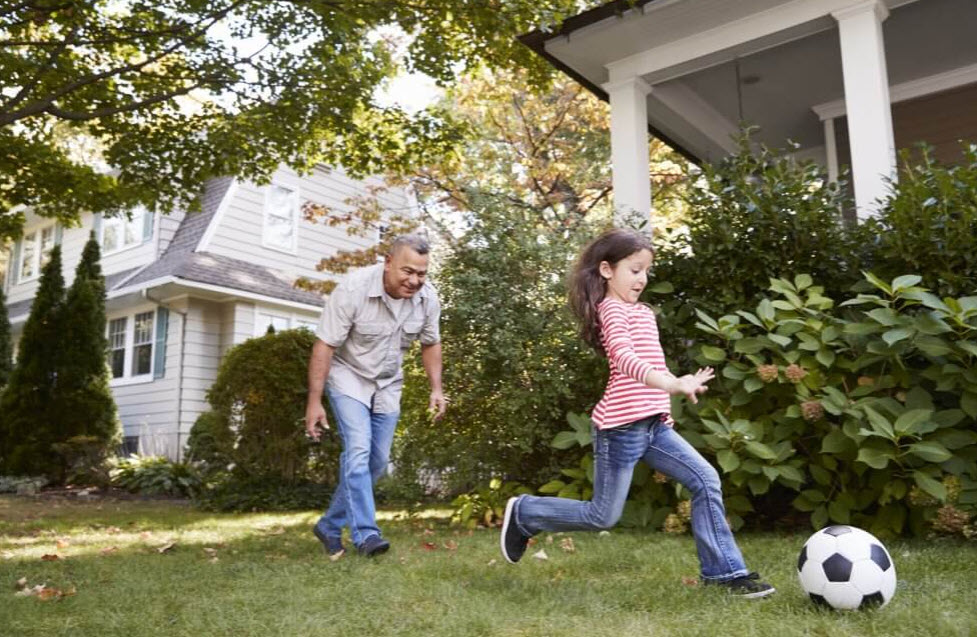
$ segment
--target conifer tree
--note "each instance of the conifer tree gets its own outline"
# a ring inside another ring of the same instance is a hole
[[[11,331],[5,296],[1,285],[0,287],[0,392],[6,384],[12,370],[12,344]]]
[[[85,246],[72,284],[67,294],[64,309],[65,320],[61,340],[62,344],[58,376],[58,392],[56,403],[59,414],[58,442],[67,442],[79,436],[87,437],[90,450],[102,455],[118,442],[119,432],[116,407],[109,385],[109,373],[106,361],[106,342],[105,284],[100,265],[100,249],[93,232]]]
[[[56,406],[57,390],[57,373],[60,357],[65,289],[60,245],[51,250],[49,262],[44,266],[36,295],[20,341],[16,364],[0,399],[0,448],[4,449],[0,462],[0,473],[16,475],[57,475],[60,471],[60,460],[51,445],[57,441],[59,425]]]

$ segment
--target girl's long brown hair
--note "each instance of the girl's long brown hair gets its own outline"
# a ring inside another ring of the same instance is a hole
[[[569,300],[571,308],[580,323],[580,336],[602,356],[606,356],[601,340],[600,328],[597,312],[597,306],[604,298],[606,291],[606,281],[601,275],[599,269],[601,262],[606,261],[613,267],[621,260],[642,250],[647,250],[654,253],[650,240],[645,235],[629,229],[613,229],[606,232],[587,245],[582,252],[571,273],[569,289]]]

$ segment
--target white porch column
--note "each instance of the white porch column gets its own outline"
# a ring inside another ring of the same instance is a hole
[[[607,84],[602,87],[608,92],[611,111],[611,141],[614,201],[615,208],[614,221],[617,226],[634,225],[643,221],[648,223],[650,233],[651,190],[649,168],[649,150],[647,109],[646,98],[651,88],[637,76],[620,81]]]
[[[831,14],[838,20],[852,166],[852,176],[858,217],[863,218],[874,215],[878,210],[876,199],[884,197],[888,193],[886,179],[896,179],[896,158],[882,27],[882,22],[888,15],[888,9],[878,0],[869,0]]]
[[[839,170],[838,157],[834,118],[829,118],[824,120],[824,130],[827,170],[829,182],[837,182],[839,175]]]

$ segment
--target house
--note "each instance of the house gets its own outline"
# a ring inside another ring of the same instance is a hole
[[[613,182],[618,213],[636,212],[647,219],[650,209],[647,136],[650,132],[696,162],[717,160],[735,149],[732,141],[741,121],[760,126],[755,140],[780,149],[789,139],[798,144],[796,156],[819,161],[829,179],[836,180],[844,166],[850,167],[858,216],[873,215],[890,179],[897,179],[897,150],[925,141],[933,146],[938,159],[951,161],[960,157],[959,140],[977,140],[977,2],[971,0],[623,0],[608,3],[568,19],[557,32],[534,31],[521,37],[521,41],[610,104]]]
[[[340,210],[348,209],[347,200],[382,184],[378,178],[355,181],[341,171],[319,168],[305,177],[283,167],[266,187],[233,178],[214,179],[206,185],[200,213],[177,212],[162,216],[136,210],[130,219],[83,215],[80,228],[62,228],[52,220],[29,215],[23,236],[10,250],[8,276],[4,282],[13,337],[16,342],[29,313],[45,254],[58,242],[62,245],[65,281],[70,285],[85,242],[93,229],[100,242],[107,292],[106,313],[112,388],[123,427],[127,450],[164,454],[178,459],[197,416],[208,409],[206,392],[215,379],[221,359],[231,347],[268,330],[316,326],[324,297],[292,286],[298,276],[321,280],[328,277],[314,268],[320,259],[336,252],[369,247],[377,239],[348,236],[346,228],[306,222],[300,209],[308,200]],[[386,210],[403,212],[413,205],[406,191],[389,189],[378,195]]]

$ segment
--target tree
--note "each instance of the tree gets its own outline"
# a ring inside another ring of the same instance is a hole
[[[58,442],[65,443],[78,436],[87,437],[90,447],[96,447],[102,451],[102,456],[118,442],[119,430],[115,404],[109,385],[109,373],[106,361],[105,283],[101,271],[99,245],[93,232],[84,248],[73,282],[67,294],[64,309],[65,319],[60,339],[62,344],[57,377],[58,381],[57,405],[58,417]]]
[[[409,177],[423,211],[421,220],[383,212],[374,196],[349,201],[345,210],[308,206],[307,216],[366,234],[387,225],[386,239],[422,220],[437,236],[434,275],[443,305],[441,328],[445,362],[444,381],[452,403],[444,420],[433,424],[427,416],[427,384],[418,357],[409,357],[396,464],[405,480],[417,469],[446,470],[454,488],[466,488],[495,474],[532,483],[548,480],[558,469],[562,457],[548,443],[565,426],[567,411],[587,411],[596,401],[606,374],[605,363],[587,349],[579,338],[566,304],[566,277],[579,248],[612,219],[608,107],[571,80],[556,79],[546,91],[537,91],[526,72],[481,71],[459,81],[444,97],[444,107],[467,134],[459,149],[420,168]],[[678,223],[684,162],[656,139],[650,143],[656,227],[670,227]],[[337,254],[322,261],[319,268],[334,273],[376,261],[378,249]]]
[[[16,364],[0,399],[0,434],[4,455],[0,460],[0,472],[7,474],[46,475],[58,475],[61,466],[52,450],[60,425],[56,408],[59,355],[61,344],[65,287],[62,271],[61,247],[57,245],[52,250],[47,263],[43,268],[38,290],[20,340]]]
[[[13,352],[12,345],[11,332],[5,296],[1,285],[0,287],[0,391],[7,384],[12,367],[12,356]]]
[[[453,128],[443,114],[431,110],[413,115],[378,102],[377,91],[400,68],[424,72],[443,84],[451,83],[461,66],[528,67],[539,77],[545,64],[513,38],[542,24],[553,24],[582,7],[576,0],[461,2],[446,0],[371,2],[359,0],[94,0],[25,0],[0,8],[0,72],[5,84],[0,107],[0,236],[15,236],[23,225],[25,207],[70,225],[81,211],[119,212],[141,203],[155,210],[190,205],[208,176],[231,174],[262,180],[283,162],[303,171],[322,161],[361,173],[408,166],[447,149],[455,140]]]

